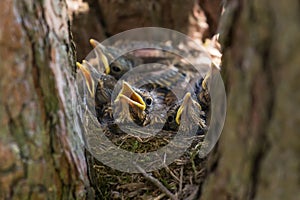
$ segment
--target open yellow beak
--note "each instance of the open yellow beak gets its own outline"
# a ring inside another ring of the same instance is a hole
[[[110,69],[108,60],[104,53],[104,51],[105,47],[100,43],[97,41],[93,39],[90,39],[90,44],[94,47],[96,51],[96,55],[97,57],[99,56],[101,60],[104,65],[105,69],[105,73],[108,74],[110,73]]]
[[[123,81],[121,90],[115,101],[115,102],[120,100],[122,99],[129,103],[129,105],[138,107],[140,109],[143,111],[146,109],[146,105],[144,101],[140,95],[134,91],[130,85],[127,82]]]
[[[176,114],[176,116],[175,120],[178,125],[180,124],[180,122],[181,116],[184,110],[187,109],[188,109],[188,107],[193,105],[197,106],[201,111],[201,107],[199,103],[192,99],[191,94],[189,91],[185,96],[184,95],[183,101]]]
[[[213,62],[212,61],[210,68],[210,69],[207,74],[206,74],[202,83],[202,88],[205,90],[209,89],[208,88],[209,82],[211,78],[216,71],[220,71],[219,67]]]
[[[83,75],[84,75],[87,87],[89,92],[92,98],[95,94],[94,90],[95,92],[95,84],[93,80],[90,72],[86,67],[83,62],[83,64],[82,64],[78,62],[76,62],[76,66],[79,68]]]

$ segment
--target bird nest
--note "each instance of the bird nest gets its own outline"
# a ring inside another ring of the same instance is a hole
[[[174,145],[173,152],[173,154],[178,154],[174,149],[182,147],[179,146],[186,146],[186,141],[191,141],[183,154],[180,153],[171,164],[166,164],[159,168],[149,171],[135,163],[131,163],[136,167],[138,173],[123,172],[110,167],[101,161],[90,151],[88,151],[89,174],[92,184],[95,189],[95,199],[139,199],[144,200],[149,199],[194,199],[199,195],[201,186],[204,180],[206,173],[206,160],[200,157],[198,153],[204,144],[205,130],[200,134],[182,137],[182,139],[173,144],[174,139],[179,129],[163,129],[152,136],[148,137],[140,137],[136,134],[131,134],[130,130],[125,133],[121,131],[115,132],[113,128],[105,126],[94,119],[97,114],[93,113],[94,107],[94,99],[91,101],[85,99],[87,95],[81,100],[87,108],[87,112],[88,119],[83,120],[83,123],[89,123],[93,120],[92,127],[88,128],[95,131],[100,125],[102,130],[101,132],[94,131],[94,135],[85,136],[92,141],[89,145],[96,148],[96,146],[105,146],[101,139],[96,138],[101,134],[108,138],[113,145],[119,149],[138,154],[154,152],[168,145]],[[205,102],[206,110],[204,123],[208,124],[208,112],[210,109],[209,101]],[[91,93],[91,88],[96,90],[96,84],[87,88]],[[119,156],[117,153],[109,155],[113,158]],[[159,59],[143,54],[146,58]],[[85,94],[87,89],[80,91]],[[106,82],[100,84],[105,87]],[[92,83],[86,81],[87,85]],[[164,52],[163,56],[168,57]],[[85,69],[80,69],[84,72]],[[136,133],[136,130],[131,131]]]
[[[97,189],[96,196],[100,199],[167,199],[193,199],[199,194],[199,190],[205,176],[205,160],[200,158],[197,154],[203,140],[203,135],[198,136],[194,136],[192,145],[188,148],[186,152],[171,164],[160,169],[147,173],[142,169],[140,169],[141,174],[133,173],[125,173],[111,168],[94,159],[92,160],[91,171],[92,178]],[[163,131],[154,138],[140,138],[129,134],[117,136],[108,131],[106,134],[114,144],[127,151],[141,153],[154,151],[163,146],[169,144],[174,134],[172,131]]]
[[[179,157],[170,164],[148,173],[143,168],[136,166],[139,170],[140,173],[130,173],[122,172],[107,166],[95,158],[91,154],[89,162],[90,175],[94,188],[96,188],[96,199],[153,199],[194,199],[200,192],[200,187],[204,180],[206,172],[205,168],[206,160],[199,157],[198,152],[202,145],[205,134],[185,138],[193,141],[186,151]],[[156,134],[155,136],[143,138],[126,133],[119,133],[117,134],[108,129],[103,131],[103,133],[113,144],[119,148],[129,152],[140,153],[154,152],[158,149],[171,144],[177,131],[169,131],[163,130]],[[185,145],[183,141],[183,146]],[[118,156],[117,154],[113,156]]]

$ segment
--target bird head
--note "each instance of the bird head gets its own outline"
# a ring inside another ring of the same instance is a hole
[[[145,118],[147,113],[145,112],[146,108],[146,103],[141,95],[141,94],[137,88],[133,87],[128,83],[124,81],[123,80],[121,89],[119,93],[114,102],[117,113],[117,121],[121,122],[130,121],[129,117],[130,118],[135,122],[138,124],[141,124]]]
[[[103,64],[105,74],[111,75],[112,76],[118,80],[119,79],[127,72],[133,68],[134,62],[134,58],[129,56],[121,56],[118,54],[118,50],[116,48],[103,46],[102,44],[97,41],[93,39],[90,39],[90,43],[95,49],[96,58],[99,63],[98,63],[101,67]]]
[[[206,126],[201,118],[201,114],[202,110],[200,104],[192,98],[192,96],[190,92],[188,92],[184,97],[181,104],[178,109],[176,113],[175,122],[179,125],[187,126],[188,127],[190,125],[197,124],[201,128],[205,128]]]
[[[90,68],[87,62],[83,61],[83,63],[76,62],[76,65],[82,73],[84,77],[88,91],[89,91],[91,97],[94,97],[95,95],[95,85],[94,76],[97,76],[97,73],[93,71],[90,71],[94,69],[92,68]]]

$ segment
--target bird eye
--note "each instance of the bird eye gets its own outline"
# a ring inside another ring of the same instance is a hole
[[[173,116],[168,116],[167,120],[169,121],[167,122],[173,122],[174,118]]]
[[[121,70],[121,68],[117,66],[114,65],[111,67],[112,71],[116,72],[120,72]]]
[[[153,98],[148,97],[145,99],[145,103],[149,106],[152,105],[153,100],[151,99]]]

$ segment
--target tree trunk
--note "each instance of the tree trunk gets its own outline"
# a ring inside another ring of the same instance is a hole
[[[71,37],[66,5],[64,1],[55,0],[35,1],[20,0],[16,1],[10,0],[1,0],[0,5],[2,9],[0,20],[0,44],[1,65],[0,100],[1,104],[0,111],[0,199],[86,199],[89,189],[89,183],[86,173],[86,163],[83,148],[82,132],[78,125],[78,119],[73,107],[76,102],[76,89],[73,78],[75,63],[74,48]]]
[[[299,68],[300,60],[299,54],[300,48],[300,28],[299,1],[295,0],[279,1],[275,2],[270,0],[256,1],[239,1],[233,0],[228,2],[221,26],[222,41],[224,48],[224,61],[223,65],[224,75],[227,87],[228,103],[227,118],[217,152],[210,156],[211,169],[202,192],[202,199],[242,199],[298,199],[300,195],[299,171],[300,167],[300,135],[296,134],[300,121],[300,114],[299,110],[300,94],[297,89],[300,84],[299,78],[300,74]]]

